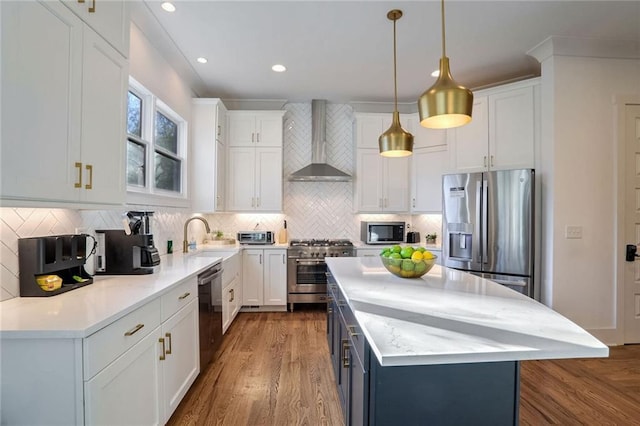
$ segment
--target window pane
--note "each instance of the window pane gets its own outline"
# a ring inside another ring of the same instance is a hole
[[[146,182],[145,181],[145,146],[134,141],[128,139],[127,148],[127,183],[134,186],[145,187]]]
[[[131,92],[128,92],[128,112],[127,133],[141,137],[141,122],[142,104],[142,100],[137,96]]]
[[[180,192],[181,188],[181,161],[166,156],[156,151],[155,156],[155,184],[156,188],[171,191]]]
[[[172,121],[160,112],[156,112],[155,129],[155,144],[177,155],[177,133],[178,128],[177,124]]]

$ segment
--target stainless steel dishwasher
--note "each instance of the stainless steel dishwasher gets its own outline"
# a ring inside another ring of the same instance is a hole
[[[212,360],[213,360],[215,353],[221,344],[223,335],[222,328],[222,275],[223,271],[221,261],[214,264],[198,275],[199,318],[200,360],[200,367],[201,373]]]

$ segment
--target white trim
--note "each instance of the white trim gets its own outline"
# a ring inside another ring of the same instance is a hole
[[[615,293],[616,301],[616,327],[607,333],[605,341],[620,345],[624,343],[624,285],[625,249],[626,242],[625,233],[625,173],[625,158],[626,142],[625,138],[626,110],[626,105],[640,105],[640,95],[617,94],[613,96],[612,101],[614,109],[614,139],[617,143],[617,152],[615,158],[614,167],[617,172],[615,176],[615,190],[616,219],[614,241],[615,252],[614,257],[615,261],[614,278],[616,289]]]

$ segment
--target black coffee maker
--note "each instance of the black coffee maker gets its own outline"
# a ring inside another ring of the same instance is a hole
[[[153,267],[160,264],[160,257],[158,251],[155,247],[150,227],[150,218],[154,212],[140,211],[129,211],[123,220],[124,230],[96,230],[97,247],[95,273],[111,275],[133,275],[154,273]]]

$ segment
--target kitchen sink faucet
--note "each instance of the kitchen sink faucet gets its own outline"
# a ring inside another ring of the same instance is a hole
[[[183,253],[187,253],[188,251],[188,245],[187,234],[188,224],[192,221],[196,219],[197,219],[203,222],[205,226],[206,232],[206,233],[210,233],[210,228],[208,222],[203,217],[199,216],[194,216],[186,221],[184,225],[183,251]]]

